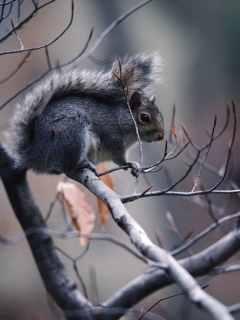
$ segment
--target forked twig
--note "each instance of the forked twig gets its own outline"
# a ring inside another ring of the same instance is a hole
[[[38,11],[52,3],[56,1],[57,0],[51,0],[39,6],[35,7],[35,9],[23,20],[15,26],[15,30],[17,30],[21,28],[24,25],[36,15]],[[4,41],[10,37],[13,32],[13,30],[10,30],[6,35],[1,38],[0,39],[0,43]],[[18,17],[20,17],[20,13],[18,11]],[[19,10],[20,11],[20,5],[19,7]],[[8,2],[11,3],[11,1]]]
[[[131,8],[115,20],[101,33],[92,45],[88,51],[81,56],[75,61],[77,64],[88,58],[88,56],[93,54],[93,53],[102,41],[112,30],[129,16],[133,14],[134,12],[138,10],[142,7],[146,5],[148,3],[152,1],[153,0],[144,0],[139,3]]]
[[[223,173],[221,174],[220,178],[217,183],[213,186],[207,189],[195,191],[189,191],[185,192],[181,191],[172,191],[178,184],[186,179],[197,162],[198,164],[200,154],[204,149],[209,147],[209,142],[201,148],[197,147],[194,142],[190,140],[191,145],[196,149],[196,155],[192,154],[191,159],[192,157],[192,162],[187,164],[188,168],[184,174],[180,178],[175,180],[170,186],[160,191],[154,191],[146,193],[141,197],[158,196],[163,195],[188,196],[202,195],[210,193],[219,194],[227,194],[240,193],[240,189],[230,190],[216,190],[219,185],[223,182],[226,177],[227,173],[233,146],[234,144],[236,133],[236,121],[237,117],[236,112],[234,101],[232,101],[232,109],[234,120],[232,136],[228,152],[226,163],[224,167]],[[135,194],[121,198],[124,204],[129,201],[133,201],[141,195],[139,194]],[[183,129],[188,139],[190,138],[187,131],[183,125]],[[216,135],[212,140],[215,140]],[[221,133],[223,132],[221,129]]]
[[[18,41],[20,45],[20,47],[21,47],[19,51],[22,52],[20,51],[24,51],[24,46],[18,34],[16,29],[15,28],[14,23],[12,17],[11,20],[12,29],[14,33],[15,34]]]
[[[160,299],[155,303],[148,309],[138,317],[138,320],[140,320],[148,314],[150,310],[151,310],[157,305],[161,302],[165,300],[166,300],[182,295],[183,295],[187,292],[182,292],[177,294],[176,294],[163,298]],[[209,285],[205,285],[200,288],[205,289],[209,286]]]
[[[51,45],[57,41],[60,37],[62,37],[65,32],[69,29],[72,24],[74,16],[74,1],[72,0],[71,5],[71,14],[70,21],[68,24],[60,34],[55,38],[51,41],[43,45],[34,47],[26,48],[22,48],[18,50],[13,50],[0,52],[0,56],[17,53],[27,51],[34,51],[45,48]],[[17,35],[16,31],[16,27],[15,29],[14,27],[12,31]],[[20,43],[22,44],[21,41]],[[18,40],[20,40],[19,38]]]
[[[0,79],[0,84],[2,84],[8,80],[16,74],[21,68],[23,64],[27,62],[28,59],[31,54],[31,51],[27,52],[27,53],[22,60],[18,65],[15,70],[11,72],[8,76],[1,80]]]
[[[230,220],[239,218],[240,216],[240,212],[236,212],[238,213],[228,216],[224,217],[218,220],[203,231],[183,245],[179,248],[171,252],[172,255],[174,256],[181,253],[182,252],[189,248],[198,241],[204,237],[213,230],[215,229],[221,224],[225,222]]]
[[[201,163],[197,176],[195,183],[193,187],[192,192],[194,192],[199,182],[202,170],[206,159],[208,155],[211,148],[213,142],[214,134],[216,126],[217,121],[217,117],[215,114],[214,122],[211,135],[210,137],[210,141],[209,141],[206,153],[201,162]]]
[[[29,83],[29,84],[19,91],[6,101],[5,102],[0,108],[0,110],[2,109],[9,103],[19,95],[31,86],[36,83],[40,80],[44,78],[49,72],[53,70],[61,67],[65,67],[69,66],[69,70],[73,67],[70,65],[74,62],[76,64],[80,63],[82,61],[92,55],[92,54],[97,47],[101,42],[105,36],[106,36],[119,24],[123,21],[129,16],[136,11],[148,3],[152,1],[153,0],[144,0],[126,12],[117,19],[112,22],[100,35],[93,44],[89,51],[85,53],[86,50],[92,35],[93,29],[91,31],[85,46],[81,52],[74,58],[68,62],[62,65],[50,70],[48,70]],[[16,26],[15,27],[16,31],[19,28],[29,20],[33,17],[36,12],[36,9],[30,16]],[[38,6],[38,10],[43,8],[45,6],[55,1],[56,0],[52,0],[40,6]],[[1,39],[0,38],[0,42],[5,40],[10,34],[11,36],[12,30],[11,32]]]
[[[39,76],[30,82],[24,87],[16,93],[13,95],[7,100],[6,100],[0,108],[0,110],[2,109],[9,103],[26,90],[30,87],[35,84],[49,74],[50,72],[58,69],[73,63],[78,57],[84,53],[89,43],[92,36],[93,30],[92,28],[91,30],[85,45],[84,47],[79,54],[75,58],[64,64],[59,65],[53,68],[52,69],[50,59],[47,47],[45,49],[45,53],[47,61],[48,66],[49,66],[48,70],[43,73]]]

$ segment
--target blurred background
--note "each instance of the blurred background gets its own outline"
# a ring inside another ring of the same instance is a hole
[[[172,108],[176,104],[176,117],[175,122],[177,131],[181,130],[182,122],[186,126],[190,135],[197,144],[201,145],[209,141],[205,131],[211,132],[215,114],[219,115],[217,129],[221,128],[226,119],[226,106],[233,98],[239,113],[240,91],[240,0],[213,0],[179,1],[155,0],[135,12],[106,36],[93,54],[95,59],[104,60],[114,56],[121,57],[147,51],[159,51],[164,60],[162,83],[155,88],[158,106],[164,117],[166,136],[167,140],[171,130]],[[61,319],[59,315],[46,293],[26,241],[21,241],[15,245],[7,246],[0,245],[0,319]],[[163,247],[170,250],[181,240],[166,229],[168,222],[166,212],[170,211],[180,233],[184,235],[194,226],[196,234],[208,226],[212,221],[207,212],[184,199],[168,197],[156,197],[139,200],[127,205],[127,209],[145,230],[153,242],[159,243],[159,238]],[[74,20],[72,26],[58,41],[49,47],[49,56],[53,66],[67,62],[78,55],[84,46],[92,27],[94,31],[90,46],[109,24],[140,1],[97,0],[85,1],[75,1]],[[92,241],[88,252],[77,264],[82,278],[91,298],[93,273],[95,272],[99,301],[102,302],[127,283],[145,270],[144,265],[122,249],[104,241]],[[42,9],[18,34],[26,48],[39,46],[51,41],[63,30],[70,20],[71,4],[69,0],[59,0]],[[0,86],[0,101],[1,105],[31,80],[48,68],[46,57],[43,49],[32,52],[29,62],[25,64],[14,77]],[[207,291],[225,304],[229,305],[239,302],[240,286],[235,273],[214,277],[206,277],[199,279],[201,284],[211,283]],[[56,193],[57,182],[64,177],[57,176],[36,175],[29,171],[29,181],[38,204],[45,217]],[[189,304],[183,296],[167,300],[152,311],[168,319],[208,319],[207,315]],[[0,183],[0,234],[6,237],[12,237],[22,231],[12,211],[2,185]],[[231,136],[231,124],[225,134],[215,146],[209,156],[209,162],[219,170],[226,158],[228,141]],[[117,193],[124,195],[132,194],[134,187],[134,181],[129,172],[117,172],[112,175]],[[0,81],[14,70],[24,54],[11,54],[0,56]],[[138,190],[143,191],[150,185],[154,185],[153,190],[163,189],[169,184],[164,170],[141,180]],[[164,143],[144,145],[144,164],[149,165],[160,159],[164,151]],[[73,258],[78,257],[85,248],[80,247],[78,239],[66,240],[55,239],[56,245]],[[157,300],[179,292],[179,288],[171,286],[154,294],[137,306],[147,309]],[[0,115],[1,140],[4,141],[3,129],[5,129],[14,109],[14,103],[24,96],[23,94],[3,108]],[[47,224],[52,230],[64,231],[61,207],[57,204]],[[185,172],[186,166],[181,158],[176,158],[169,166],[173,181]],[[127,237],[115,225],[110,216],[105,231],[131,246]],[[193,252],[197,252],[215,241],[224,234],[221,229],[193,247]],[[233,155],[234,163],[233,175],[235,180],[239,181],[239,140],[237,139]],[[17,38],[14,35],[0,45],[0,51],[19,49]],[[77,67],[92,69],[108,69],[110,65],[100,65],[86,59]],[[62,255],[63,260],[69,272],[81,288],[81,285],[75,274],[71,260]],[[21,13],[24,18],[32,10],[33,2],[25,0],[22,5]],[[11,26],[9,20],[5,18],[0,27],[1,38]],[[181,185],[180,190],[191,190],[194,173],[186,183]],[[215,178],[206,172],[204,176],[205,187],[210,186]],[[216,205],[225,205],[227,200],[216,196],[213,200]],[[11,14],[13,21],[17,21],[17,10],[14,2]],[[138,160],[138,150],[133,150],[130,154],[133,160]],[[240,206],[236,200],[233,207],[227,207],[234,212]],[[97,225],[94,231],[101,232]],[[89,195],[94,204],[94,198]]]

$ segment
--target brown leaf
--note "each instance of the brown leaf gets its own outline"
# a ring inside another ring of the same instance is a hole
[[[63,197],[66,203],[66,205],[73,223],[76,229],[81,232],[85,234],[89,234],[93,231],[95,216],[93,208],[90,202],[85,194],[73,184],[69,183],[59,182],[57,188],[57,189]],[[88,238],[80,237],[80,241],[81,245],[86,245],[90,242]]]
[[[172,125],[171,131],[174,136],[177,137],[177,135],[176,126],[174,125]]]
[[[105,226],[107,218],[108,218],[109,214],[109,210],[107,207],[100,199],[96,198],[97,199],[98,215],[98,223],[102,228]],[[114,190],[114,184],[110,174],[107,174],[102,176],[101,175],[100,179],[103,183],[107,185],[110,189]],[[97,170],[99,174],[108,170],[104,164],[102,163],[101,163],[97,165]]]

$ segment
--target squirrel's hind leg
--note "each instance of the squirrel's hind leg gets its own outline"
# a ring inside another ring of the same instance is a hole
[[[79,149],[78,152],[78,160],[75,166],[71,168],[70,167],[71,174],[73,174],[79,172],[85,168],[87,168],[94,172],[97,176],[98,175],[94,163],[98,163],[98,140],[95,136],[91,131],[89,127],[90,126],[85,126],[84,130],[80,130],[78,140]]]

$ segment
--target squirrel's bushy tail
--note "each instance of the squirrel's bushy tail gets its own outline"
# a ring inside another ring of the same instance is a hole
[[[161,74],[163,62],[162,59],[158,53],[143,53],[145,54],[140,54],[129,57],[128,56],[119,61],[115,61],[113,65],[111,70],[113,85],[115,92],[118,97],[123,97],[122,88],[122,83],[125,89],[130,93],[137,91],[142,94],[147,96],[151,95],[153,89],[153,85],[161,81]]]
[[[28,148],[30,143],[30,132],[35,118],[42,112],[49,102],[64,97],[72,95],[79,96],[89,96],[96,99],[107,99],[112,101],[125,99],[124,96],[123,87],[125,92],[130,94],[137,91],[144,96],[151,96],[152,86],[161,80],[162,60],[158,53],[145,53],[135,55],[130,57],[126,57],[113,63],[112,67],[108,72],[88,71],[85,70],[81,71],[74,69],[66,73],[63,71],[53,73],[39,84],[30,92],[28,93],[23,101],[17,104],[14,115],[11,122],[11,129],[8,135],[8,148],[9,152],[15,159],[18,164],[24,165],[24,157],[26,148]]]
[[[60,73],[56,73],[48,79],[51,83],[50,85],[55,88],[52,97],[54,99],[60,98],[64,96],[72,94],[79,95],[87,95],[93,97],[102,99],[117,100],[124,99],[123,89],[131,94],[136,91],[144,95],[150,96],[152,92],[154,84],[160,82],[161,78],[162,65],[163,65],[162,59],[158,53],[145,53],[143,54],[138,54],[130,57],[128,56],[122,59],[116,60],[109,71],[105,72],[92,71],[84,70],[80,71],[75,69],[65,74]]]

